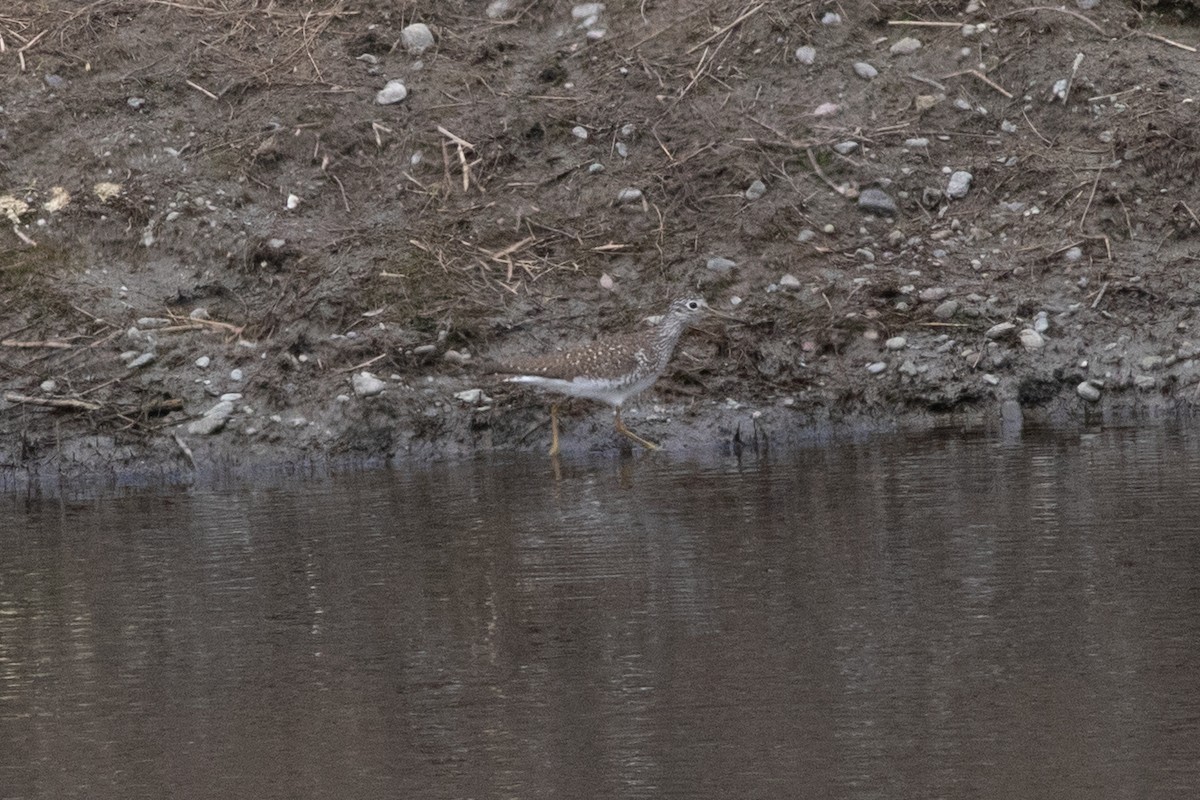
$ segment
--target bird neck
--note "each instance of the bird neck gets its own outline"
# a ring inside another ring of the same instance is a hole
[[[661,323],[655,334],[656,349],[659,354],[659,366],[664,368],[670,359],[676,346],[686,327],[685,322],[677,316],[668,315]]]

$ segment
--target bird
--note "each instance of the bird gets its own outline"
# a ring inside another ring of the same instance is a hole
[[[713,310],[702,297],[673,300],[657,327],[599,338],[586,345],[543,355],[515,359],[490,365],[489,372],[507,375],[506,382],[528,386],[557,395],[595,400],[611,406],[614,411],[615,431],[648,450],[659,450],[659,445],[639,436],[625,426],[621,418],[621,410],[626,401],[647,389],[665,372],[680,338],[689,327],[710,313],[725,316]],[[559,452],[558,410],[563,400],[555,400],[551,405],[551,444],[549,455],[554,458]]]

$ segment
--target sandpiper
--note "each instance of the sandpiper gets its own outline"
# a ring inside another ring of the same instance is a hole
[[[491,372],[509,375],[508,382],[531,386],[554,394],[597,400],[613,407],[616,431],[649,450],[658,449],[658,445],[637,435],[627,428],[621,418],[621,408],[627,400],[648,388],[665,372],[678,341],[689,326],[708,313],[714,313],[703,298],[687,298],[674,301],[657,326],[640,331],[600,338],[587,345],[536,357],[520,358],[492,365]],[[558,408],[562,400],[551,404],[551,457],[559,453]]]

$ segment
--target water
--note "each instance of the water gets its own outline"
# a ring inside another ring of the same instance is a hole
[[[0,797],[513,798],[1192,798],[1200,777],[1200,435],[1152,430],[1002,442],[954,437],[842,444],[752,463],[684,461],[658,456],[565,463],[558,481],[543,457],[510,458],[392,472],[228,487],[131,492],[103,498],[0,498]]]

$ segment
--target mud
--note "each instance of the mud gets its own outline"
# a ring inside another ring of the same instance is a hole
[[[0,461],[10,468],[44,470],[119,464],[135,469],[185,470],[208,464],[350,459],[367,463],[546,447],[545,403],[480,374],[481,360],[589,340],[661,312],[670,297],[697,291],[742,322],[711,321],[686,339],[670,373],[627,414],[630,426],[678,451],[763,449],[849,431],[1102,424],[1191,414],[1200,385],[1196,322],[1200,66],[1195,7],[1105,1],[1090,11],[936,2],[611,3],[593,20],[566,3],[344,2],[297,4],[102,0],[92,3],[16,2],[0,18],[0,316]],[[577,403],[564,424],[566,453],[618,449],[608,410]],[[235,413],[212,435],[188,428],[230,392]],[[415,21],[430,26],[435,45],[419,55],[406,51],[401,31]],[[866,188],[880,189],[897,205],[893,214],[864,213],[856,200]],[[388,383],[380,396],[358,397],[350,380],[365,370]],[[407,85],[405,101],[379,106],[375,95],[391,79]],[[955,171],[972,173],[965,197],[945,195]],[[892,52],[905,36],[921,41],[914,53]],[[454,395],[476,387],[487,396],[469,404]],[[811,66],[796,59],[799,46],[815,49]],[[861,78],[855,63],[870,63],[877,77]]]

